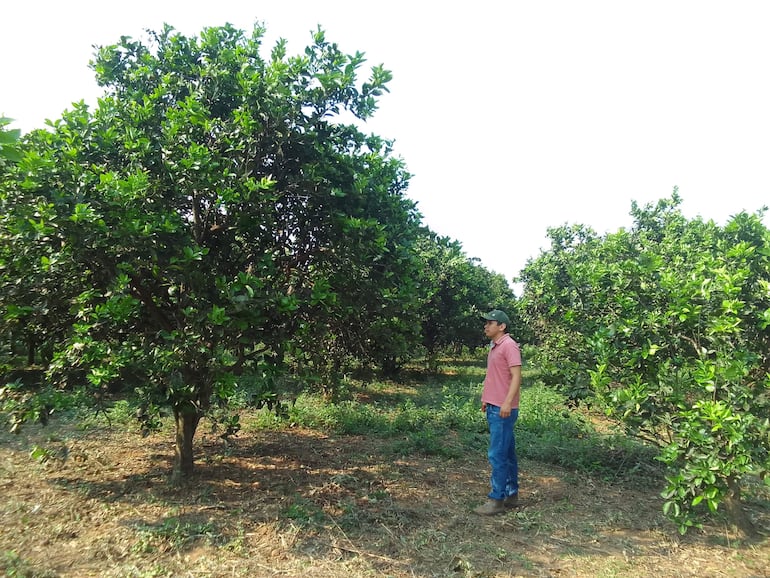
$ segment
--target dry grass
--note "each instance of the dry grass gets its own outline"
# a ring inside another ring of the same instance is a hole
[[[457,578],[499,576],[604,577],[618,576],[768,577],[770,546],[765,538],[752,542],[740,541],[716,526],[682,538],[661,516],[657,489],[613,485],[531,461],[522,461],[522,504],[518,510],[493,518],[481,518],[470,513],[487,492],[487,464],[482,454],[454,460],[415,455],[396,460],[369,437],[327,436],[311,430],[246,431],[230,444],[210,435],[198,437],[198,474],[182,488],[173,488],[166,482],[173,450],[168,432],[144,438],[118,430],[73,431],[55,440],[49,437],[56,429],[28,428],[21,437],[0,436],[0,488],[2,492],[0,562],[6,576],[47,577],[245,577],[276,576],[353,577],[376,576],[410,577],[453,576]],[[31,458],[29,450],[39,444],[57,453],[46,465]],[[755,516],[760,527],[770,527],[770,517],[765,509]]]

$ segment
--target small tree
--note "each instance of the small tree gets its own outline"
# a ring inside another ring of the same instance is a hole
[[[611,307],[618,296],[606,297],[594,287],[592,271],[601,265],[595,251],[602,241],[592,229],[581,225],[565,225],[548,229],[552,247],[529,261],[518,279],[525,287],[519,306],[527,326],[532,333],[532,343],[538,347],[532,362],[538,367],[539,377],[543,382],[560,390],[576,405],[591,395],[588,369],[595,365],[588,339],[603,321],[598,311]],[[595,303],[596,298],[604,304]]]
[[[686,220],[677,208],[681,200],[675,192],[672,198],[644,208],[633,205],[634,228],[583,240],[557,259],[562,276],[554,275],[554,254],[548,254],[528,265],[527,278],[539,280],[536,293],[562,299],[561,303],[544,308],[531,292],[528,297],[529,309],[551,348],[566,334],[578,346],[563,351],[567,367],[587,373],[596,399],[631,432],[661,446],[661,459],[672,468],[664,493],[664,509],[684,531],[697,523],[696,512],[702,503],[713,513],[723,504],[733,524],[748,534],[754,530],[741,505],[742,482],[748,474],[764,477],[770,467],[770,390],[768,350],[770,335],[770,280],[769,275],[770,235],[761,222],[761,215],[736,214],[724,228],[698,219]]]

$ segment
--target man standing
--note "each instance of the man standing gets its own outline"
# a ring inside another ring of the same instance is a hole
[[[474,510],[479,515],[492,515],[504,512],[507,507],[515,507],[518,502],[518,466],[515,448],[514,426],[518,417],[521,379],[521,357],[519,345],[508,335],[510,320],[506,313],[496,309],[482,316],[485,321],[484,334],[491,340],[487,363],[487,371],[483,386],[482,399],[482,409],[486,414],[490,435],[488,457],[491,468],[491,490],[488,496],[488,501]]]

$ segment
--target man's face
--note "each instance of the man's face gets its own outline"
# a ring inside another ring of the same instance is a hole
[[[505,325],[493,320],[485,320],[484,330],[485,334],[489,339],[494,341],[498,339],[504,332]]]

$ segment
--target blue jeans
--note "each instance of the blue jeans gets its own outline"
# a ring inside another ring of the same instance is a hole
[[[518,493],[519,486],[518,481],[518,466],[515,448],[515,441],[514,426],[518,417],[519,409],[513,409],[509,417],[500,418],[500,407],[487,404],[486,415],[489,427],[490,437],[488,457],[491,468],[491,491],[488,495],[489,499],[502,500],[508,496]]]

